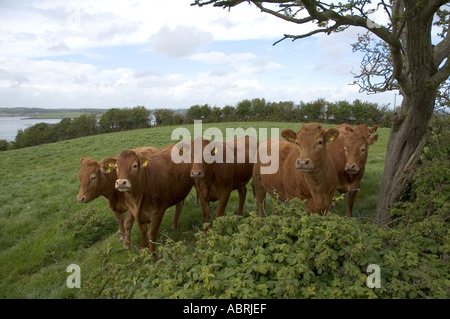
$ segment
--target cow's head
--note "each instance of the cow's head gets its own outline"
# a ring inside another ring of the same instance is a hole
[[[304,124],[300,130],[296,133],[292,130],[286,129],[281,132],[281,135],[288,141],[296,144],[299,155],[294,166],[301,171],[307,173],[312,172],[317,169],[320,169],[327,159],[328,154],[327,151],[326,143],[332,142],[339,136],[339,132],[337,129],[333,128],[327,130],[317,123],[313,123],[309,124]]]
[[[140,157],[133,151],[129,150],[124,150],[118,157],[116,163],[117,181],[116,179],[115,185],[116,189],[122,192],[126,192],[132,190],[133,186],[138,182],[141,171],[148,165],[148,161],[144,158]]]
[[[212,163],[220,148],[214,143],[210,143],[208,140],[196,138],[191,145],[191,160],[192,166],[190,174],[191,178],[204,178],[206,175],[208,165]],[[201,155],[195,155],[195,152],[201,150]]]
[[[95,199],[101,195],[107,192],[109,188],[113,188],[114,186],[113,182],[116,178],[114,166],[115,160],[111,158],[104,159],[100,162],[86,158],[81,158],[80,161],[81,167],[79,171],[80,190],[77,196],[77,201],[81,203],[87,203]]]
[[[369,146],[375,143],[378,139],[378,133],[372,136],[370,135],[377,130],[378,126],[376,126],[369,128],[364,124],[360,124],[356,129],[351,127],[346,127],[347,135],[344,142],[344,147],[345,155],[346,159],[345,170],[348,174],[356,174],[365,166],[367,159]]]

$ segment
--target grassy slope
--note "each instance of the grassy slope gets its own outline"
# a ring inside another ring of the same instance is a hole
[[[139,130],[94,136],[51,144],[5,152],[0,152],[0,180],[2,180],[0,198],[0,298],[54,298],[75,297],[77,292],[66,287],[67,272],[66,267],[73,263],[81,266],[81,283],[84,275],[91,277],[102,271],[105,261],[112,259],[125,263],[129,260],[130,256],[137,253],[135,249],[124,251],[117,239],[117,223],[112,212],[108,209],[104,198],[100,198],[88,204],[79,204],[76,200],[79,186],[78,175],[80,157],[87,157],[99,160],[119,153],[123,150],[149,145],[153,145],[159,148],[171,143],[171,134],[175,126]],[[378,129],[380,137],[377,144],[371,147],[365,175],[354,209],[354,217],[373,217],[384,162],[385,152],[389,129]],[[169,236],[176,241],[183,240],[194,243],[194,233],[203,226],[201,208],[197,203],[194,188],[186,201],[181,218],[179,230],[174,231],[170,229],[174,208],[167,212],[160,230],[159,236]],[[259,123],[233,123],[205,124],[202,128],[219,127],[225,135],[226,127],[240,127],[269,128],[273,127],[299,129],[302,124],[288,123],[257,122]],[[249,182],[244,214],[256,210],[256,205]],[[226,211],[237,211],[237,193],[233,192]],[[139,233],[138,227],[134,226],[132,234],[133,243],[138,243]],[[340,203],[335,213],[345,215],[345,203]],[[185,126],[193,133],[193,125]],[[270,203],[266,203],[266,211],[270,211]]]

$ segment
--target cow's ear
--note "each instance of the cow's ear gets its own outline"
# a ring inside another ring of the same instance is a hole
[[[285,129],[281,132],[281,136],[286,140],[293,143],[296,140],[297,136],[297,135],[293,130],[289,129]]]
[[[371,128],[369,128],[369,131],[371,134],[377,131],[378,127],[378,125],[376,125]]]
[[[351,134],[354,132],[354,128],[352,127],[345,127],[346,132],[347,132]]]
[[[96,164],[97,162],[97,161],[87,158],[84,157],[80,159],[80,163],[81,165],[85,165]]]
[[[327,142],[333,142],[339,135],[339,131],[335,128],[331,128],[326,131],[326,135],[325,138]]]
[[[108,174],[112,172],[115,168],[116,160],[113,158],[107,158],[101,161],[101,173],[104,174]]]
[[[376,143],[378,139],[378,134],[376,134],[368,138],[368,144],[369,146]]]
[[[181,141],[176,144],[175,144],[174,148],[178,149],[178,154],[179,156],[183,156],[184,153],[188,152],[190,148],[190,144],[189,144],[185,142]]]

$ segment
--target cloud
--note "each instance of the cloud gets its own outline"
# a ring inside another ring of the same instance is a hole
[[[48,51],[52,51],[57,53],[62,52],[70,52],[70,48],[66,45],[64,41],[61,41],[61,42],[55,45],[50,47],[48,50]]]
[[[0,58],[0,97],[0,107],[22,106],[35,107],[66,108],[95,107],[103,108],[120,107],[132,107],[138,105],[144,105],[149,108],[187,108],[193,105],[207,103],[218,106],[233,105],[244,99],[257,97],[272,101],[309,101],[323,97],[330,101],[363,99],[380,103],[388,103],[393,101],[393,93],[374,96],[361,96],[356,86],[343,85],[341,81],[333,85],[307,85],[287,82],[275,84],[269,81],[271,74],[266,70],[268,76],[261,76],[252,68],[230,68],[225,71],[211,70],[197,73],[190,76],[179,73],[165,73],[150,69],[137,72],[129,68],[100,69],[91,64],[73,63],[57,61],[35,61],[19,58]],[[243,61],[253,62],[258,60],[258,56],[242,55]]]
[[[0,97],[0,106],[73,107],[128,107],[144,105],[150,108],[171,107],[187,107],[204,102],[219,106],[232,105],[245,98],[262,97],[272,101],[287,100],[300,101],[324,97],[328,99],[343,99],[366,98],[345,85],[353,79],[348,76],[351,66],[359,66],[358,56],[351,54],[349,44],[356,40],[355,34],[344,32],[328,37],[314,37],[293,43],[286,41],[273,48],[271,44],[285,33],[302,34],[309,29],[261,13],[254,5],[237,6],[230,11],[207,6],[201,8],[189,6],[192,1],[183,0],[167,9],[167,1],[133,1],[107,0],[70,2],[58,0],[5,1],[0,12]],[[373,100],[382,100],[379,94]]]
[[[197,61],[208,64],[215,65],[224,65],[236,67],[236,66],[241,65],[250,61],[256,59],[256,55],[252,53],[235,53],[227,55],[226,53],[214,51],[209,52],[204,52],[195,54],[190,57],[191,60]]]
[[[0,13],[0,43],[3,55],[27,57],[58,56],[62,54],[84,53],[90,49],[106,45],[111,46],[138,44],[147,44],[150,38],[151,46],[156,52],[170,58],[186,57],[213,40],[220,41],[256,39],[278,39],[285,33],[302,32],[300,27],[262,13],[254,6],[238,6],[229,12],[208,6],[200,8],[190,5],[191,1],[183,0],[167,9],[167,1],[139,1],[127,2],[116,0],[100,0],[96,1],[82,0],[71,2],[60,0],[49,0],[43,1],[31,0],[26,2],[18,1],[10,1],[3,4]],[[63,43],[67,46],[62,50],[58,46]]]
[[[234,22],[228,17],[219,17],[221,18],[214,19],[209,22],[213,25],[217,25],[227,29],[230,29],[235,27],[239,24],[235,22]]]
[[[309,60],[309,64],[305,66],[305,69],[328,75],[328,77],[335,76],[343,77],[346,76],[351,80],[352,78],[351,71],[360,65],[361,55],[357,53],[353,53],[351,44],[357,41],[357,34],[362,31],[357,28],[349,28],[344,31],[339,33],[333,34],[333,36],[325,35],[315,36],[311,38],[312,42],[310,42],[315,54]]]
[[[211,33],[203,31],[195,27],[183,26],[177,26],[172,29],[165,24],[157,33],[150,37],[150,43],[153,50],[157,53],[173,59],[178,58],[188,57],[202,47],[210,43],[214,39]]]
[[[269,57],[265,56],[258,56],[255,54],[250,52],[226,54],[226,53],[214,51],[209,52],[205,52],[194,54],[189,59],[211,65],[215,65],[225,67],[228,69],[231,68],[238,70],[245,70],[249,73],[261,73],[267,70],[274,69],[281,69],[285,67],[278,63],[270,61]]]
[[[127,23],[124,22],[120,23],[114,23],[112,26],[105,30],[101,30],[96,36],[95,39],[96,39],[103,42],[109,42],[113,41],[118,37],[125,36],[132,34],[137,31],[138,31],[139,26],[135,23],[125,22]]]

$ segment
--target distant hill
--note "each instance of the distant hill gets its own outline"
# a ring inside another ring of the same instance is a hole
[[[108,110],[106,109],[91,109],[87,108],[77,109],[52,109],[38,108],[16,107],[11,108],[0,108],[0,116],[6,117],[11,116],[20,116],[34,118],[64,118],[68,117],[72,118],[77,117],[83,114],[96,114],[100,116]]]
[[[54,119],[73,118],[78,117],[83,114],[97,114],[97,118],[101,117],[105,113],[110,109],[87,108],[75,109],[53,109],[39,108],[17,107],[13,107],[11,108],[0,108],[0,117],[19,116],[40,119]],[[173,111],[185,115],[188,109],[173,109]],[[157,109],[151,109],[151,111],[155,111]]]

